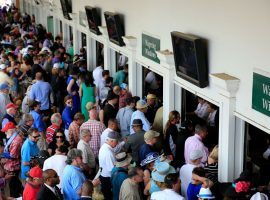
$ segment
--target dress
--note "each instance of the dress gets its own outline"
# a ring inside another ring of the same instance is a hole
[[[80,98],[78,93],[79,89],[78,85],[77,84],[75,79],[71,76],[69,76],[67,80],[67,86],[71,80],[74,79],[74,83],[71,89],[71,93],[72,92],[76,91],[76,94],[74,95],[72,95],[73,105],[74,113],[76,113],[80,111]]]
[[[95,103],[95,90],[93,86],[89,86],[87,87],[85,83],[82,83],[82,95],[81,110],[85,118],[85,122],[86,121],[89,119],[89,115],[87,110],[86,108],[86,104],[89,102]]]

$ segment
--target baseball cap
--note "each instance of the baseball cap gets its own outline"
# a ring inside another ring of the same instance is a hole
[[[15,124],[12,122],[7,122],[3,128],[2,127],[1,132],[5,132],[11,129],[15,129]]]
[[[126,83],[122,83],[120,86],[121,89],[127,89],[127,85],[128,86]]]
[[[7,83],[4,83],[0,85],[0,90],[9,89],[9,87]]]
[[[112,131],[108,133],[108,138],[111,139],[116,140],[120,140],[120,136],[118,132],[114,131]]]
[[[33,178],[42,178],[42,173],[43,173],[42,169],[38,166],[34,166],[36,167],[31,168],[29,172],[29,176]]]
[[[13,108],[17,109],[19,107],[17,105],[13,103],[10,103],[6,105],[6,109]]]
[[[189,154],[189,159],[193,161],[203,157],[203,155],[202,151],[197,149],[198,150],[195,150],[191,151],[190,156]]]
[[[150,131],[145,132],[144,136],[144,140],[150,140],[154,138],[159,136],[160,134],[161,133],[152,130],[148,130]]]

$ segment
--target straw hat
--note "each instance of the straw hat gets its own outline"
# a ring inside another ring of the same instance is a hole
[[[132,159],[131,157],[124,152],[120,152],[122,153],[118,153],[115,157],[116,159],[115,166],[117,167],[121,167],[128,166],[130,163]]]
[[[143,100],[139,100],[138,102],[137,100],[136,107],[138,109],[142,109],[148,107],[148,104]]]

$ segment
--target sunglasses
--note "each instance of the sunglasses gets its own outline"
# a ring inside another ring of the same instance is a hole
[[[40,135],[36,136],[33,136],[34,139],[35,137],[35,139],[40,137]]]
[[[64,136],[56,136],[56,138],[64,138]]]

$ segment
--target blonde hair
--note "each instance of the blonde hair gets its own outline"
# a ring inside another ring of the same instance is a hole
[[[169,118],[167,122],[166,123],[164,130],[164,137],[166,137],[166,132],[172,121],[178,118],[179,116],[180,118],[180,113],[178,111],[174,110],[169,113]]]
[[[218,145],[216,145],[211,152],[209,156],[211,158],[215,161],[217,162],[218,160]]]

